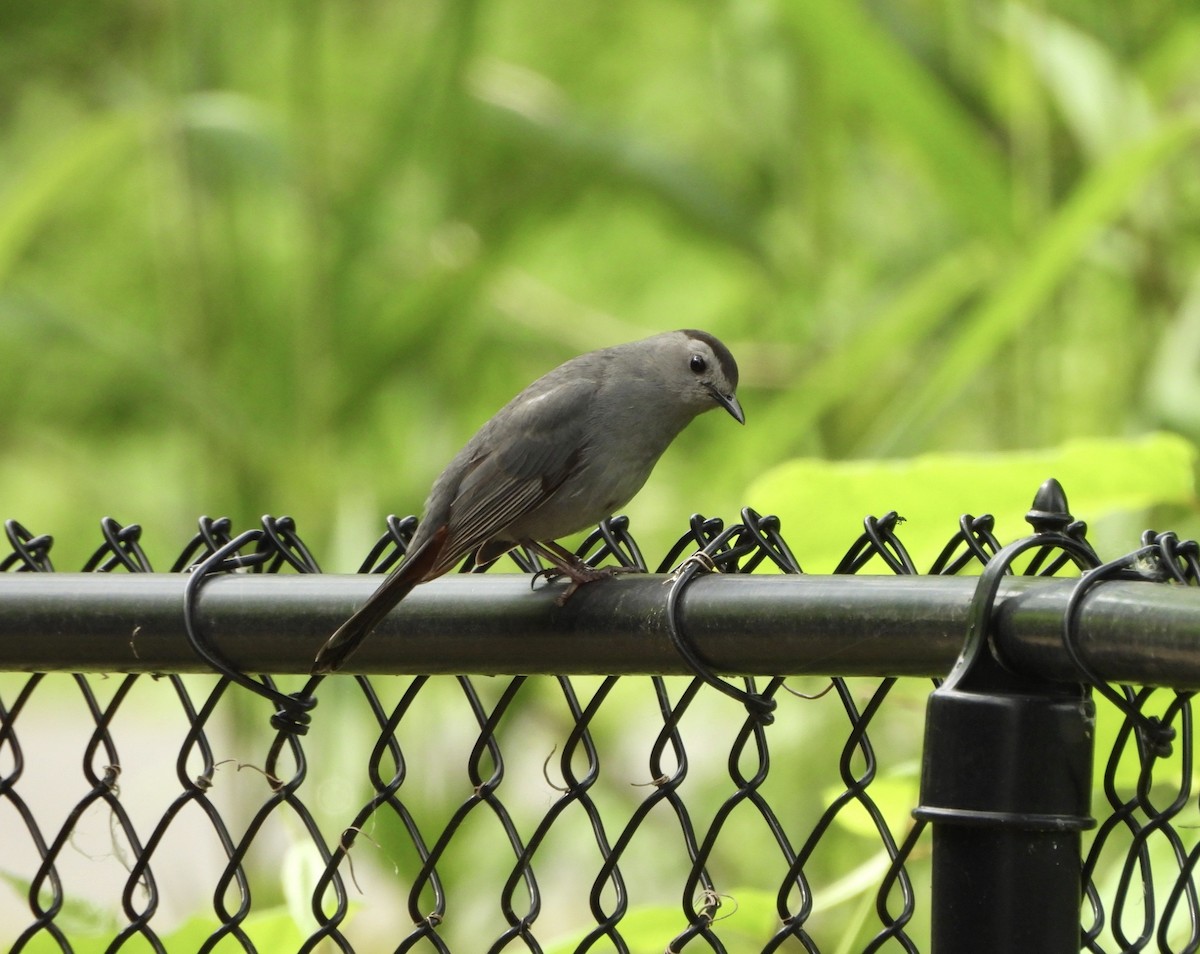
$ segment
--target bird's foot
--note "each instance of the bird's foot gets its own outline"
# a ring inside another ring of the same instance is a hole
[[[567,576],[570,581],[565,589],[555,600],[556,605],[563,606],[582,585],[614,577],[622,574],[644,572],[639,567],[630,567],[617,565],[594,568],[588,566],[581,561],[581,566],[585,568],[585,572],[568,573],[564,571],[556,571],[548,578],[555,578],[559,576]]]
[[[564,605],[579,588],[586,584],[613,577],[620,574],[644,572],[641,568],[617,565],[595,568],[586,563],[576,555],[567,550],[556,547],[552,550],[541,546],[534,548],[554,564],[538,571],[532,576],[531,585],[540,577],[550,581],[565,577],[569,581],[568,585],[555,601],[558,606]]]

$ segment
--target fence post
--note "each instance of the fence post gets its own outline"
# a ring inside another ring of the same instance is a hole
[[[931,937],[933,954],[1079,954],[1082,892],[1082,831],[1095,825],[1090,813],[1095,708],[1084,686],[1045,681],[1016,673],[1003,666],[987,635],[995,592],[982,577],[963,654],[944,684],[931,694],[927,708],[920,805],[913,814],[933,826]]]

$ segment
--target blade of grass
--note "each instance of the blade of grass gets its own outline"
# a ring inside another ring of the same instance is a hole
[[[25,174],[9,184],[0,200],[0,284],[4,283],[25,246],[62,200],[75,189],[86,188],[98,170],[109,166],[127,154],[137,144],[143,124],[142,116],[127,112],[115,112],[102,115],[73,129],[69,135],[57,139],[40,154],[28,163]]]
[[[1009,176],[1001,153],[989,143],[985,125],[968,111],[930,71],[854,2],[814,3],[784,4],[782,14],[799,43],[819,59],[823,72],[835,80],[854,104],[911,149],[957,215],[969,228],[986,235],[1005,236],[1011,235],[1012,210]]]
[[[863,453],[874,457],[912,440],[914,430],[936,417],[993,358],[998,350],[1035,316],[1073,267],[1096,232],[1119,216],[1135,193],[1161,167],[1199,137],[1200,116],[1187,115],[1162,125],[1154,134],[1135,143],[1091,171],[1033,239],[991,293],[964,319],[940,360],[907,401],[893,406],[895,413],[882,416],[863,442]]]
[[[590,173],[589,181],[601,181],[636,190],[657,199],[691,228],[740,250],[764,266],[771,260],[762,245],[756,211],[737,199],[688,158],[669,152],[663,145],[613,126],[592,120],[563,101],[557,111],[520,109],[501,87],[500,76],[511,86],[515,72],[502,73],[486,64],[475,71],[472,93],[488,108],[483,114],[499,135],[512,137],[527,154],[549,153],[557,164],[566,163]]]
[[[865,383],[875,379],[895,355],[918,347],[944,321],[946,316],[978,290],[995,268],[994,257],[981,244],[973,244],[937,259],[896,294],[887,308],[878,315],[868,328],[841,347],[828,353],[806,373],[797,390],[795,400],[789,400],[786,411],[792,432],[804,432],[827,411],[861,391]]]

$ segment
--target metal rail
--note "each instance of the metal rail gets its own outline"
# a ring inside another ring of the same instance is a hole
[[[769,575],[709,575],[694,582],[684,596],[682,618],[691,642],[716,671],[727,674],[944,676],[961,651],[976,579],[958,577]],[[690,673],[670,643],[665,624],[666,576],[631,576],[583,588],[564,608],[553,605],[557,586],[540,584],[531,593],[529,576],[510,574],[448,576],[420,587],[393,612],[353,659],[349,670],[358,673],[529,673]],[[183,629],[184,574],[0,573],[0,671],[193,672],[207,669],[190,649]],[[239,574],[215,576],[201,590],[197,620],[218,650],[245,672],[304,673],[321,641],[375,588],[379,576]],[[1085,597],[1079,619],[1078,644],[1082,656],[1105,680],[1186,689],[1200,686],[1200,590],[1146,582],[1115,581],[1098,585]],[[1014,577],[1003,580],[992,617],[995,651],[1009,666],[1048,678],[1079,681],[1061,643],[1062,620],[1074,580]]]

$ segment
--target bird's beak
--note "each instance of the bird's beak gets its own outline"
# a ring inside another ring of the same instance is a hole
[[[740,424],[744,425],[745,421],[744,412],[735,394],[724,394],[714,386],[708,384],[708,388],[714,400],[722,407]]]

